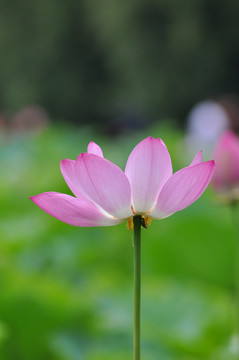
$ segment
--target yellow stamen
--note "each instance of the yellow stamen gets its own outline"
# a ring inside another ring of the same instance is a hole
[[[132,217],[128,219],[126,226],[130,231],[134,230],[133,217]]]
[[[152,220],[150,217],[146,216],[142,216],[141,221],[141,223],[142,227],[146,228],[151,224]],[[133,217],[130,217],[127,222],[126,225],[126,226],[130,231],[134,230],[134,228]]]
[[[146,226],[150,226],[152,222],[152,218],[146,216],[145,219]]]
[[[151,225],[152,219],[150,217],[146,216],[142,216],[143,221],[142,225],[145,229],[146,228],[150,225]]]

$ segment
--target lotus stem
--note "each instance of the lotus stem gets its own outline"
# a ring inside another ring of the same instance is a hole
[[[141,289],[141,216],[134,216],[133,220],[134,222],[134,333],[133,356],[133,360],[140,360],[140,323]]]

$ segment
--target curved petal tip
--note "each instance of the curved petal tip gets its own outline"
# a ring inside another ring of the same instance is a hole
[[[196,155],[192,161],[190,165],[191,166],[195,165],[202,162],[203,161],[202,154],[202,150],[200,150]]]
[[[92,141],[88,144],[87,151],[90,155],[91,154],[97,155],[101,157],[105,157],[103,156],[103,152],[100,146],[94,142]]]

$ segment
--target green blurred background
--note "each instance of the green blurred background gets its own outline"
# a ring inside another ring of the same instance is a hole
[[[0,111],[0,166],[1,172],[0,189],[0,360],[115,360],[132,358],[133,264],[132,236],[124,224],[106,228],[78,228],[64,224],[44,213],[29,200],[29,196],[46,191],[57,191],[70,194],[58,168],[62,158],[76,159],[79,153],[85,151],[89,141],[93,140],[102,146],[105,157],[124,168],[129,153],[139,141],[149,135],[160,137],[165,141],[172,156],[174,171],[187,165],[191,155],[185,151],[183,125],[192,106],[199,101],[227,93],[239,94],[239,40],[238,25],[239,1],[190,0],[151,0],[146,3],[133,1],[50,1],[32,2],[24,0],[20,2],[0,0]],[[142,359],[183,360],[232,360],[237,358],[235,332],[236,306],[234,292],[235,237],[229,208],[218,203],[216,196],[210,188],[193,206],[162,221],[155,221],[142,235]]]

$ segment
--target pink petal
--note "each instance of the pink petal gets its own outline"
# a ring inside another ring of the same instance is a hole
[[[204,192],[210,181],[215,167],[214,161],[210,161],[206,162],[203,162],[193,166],[186,167],[180,170],[171,176],[163,187],[159,195],[156,206],[150,216],[154,218],[163,218],[168,216],[187,207],[197,200],[202,194]]]
[[[73,197],[68,195],[55,192],[46,192],[29,198],[43,210],[47,213],[61,221],[71,225],[78,226],[110,226],[118,224],[123,220],[115,219],[102,213],[96,206],[88,200],[84,200]]]
[[[61,161],[61,165],[60,166],[62,174],[67,184],[73,193],[74,195],[82,197],[83,196],[81,190],[80,183],[75,171],[75,163],[77,163],[73,160],[65,159]],[[99,145],[98,145],[92,141],[88,144],[87,152],[90,153],[103,157],[103,153]]]
[[[92,141],[88,144],[87,151],[89,154],[93,154],[97,155],[101,157],[103,157],[103,153],[101,147]]]
[[[132,202],[135,212],[140,213],[145,213],[152,209],[156,202],[160,191],[166,181],[172,175],[172,169],[171,158],[165,145],[161,139],[156,139],[152,137],[148,137],[142,141],[134,148],[129,157],[126,166],[125,172],[131,184],[132,192]]]
[[[70,160],[69,159],[65,159],[61,161],[60,168],[63,176],[67,184],[75,196],[86,200],[87,198],[82,193],[79,180],[76,174],[75,169],[75,165],[76,161]]]
[[[118,218],[125,218],[132,216],[131,205],[131,190],[129,181],[123,171],[113,163],[101,157],[91,154],[82,153],[77,159],[76,164],[76,173],[79,179],[84,194],[92,201],[101,207],[110,214]]]
[[[192,166],[202,162],[203,158],[202,160],[202,150],[198,152],[191,163],[190,166]]]

